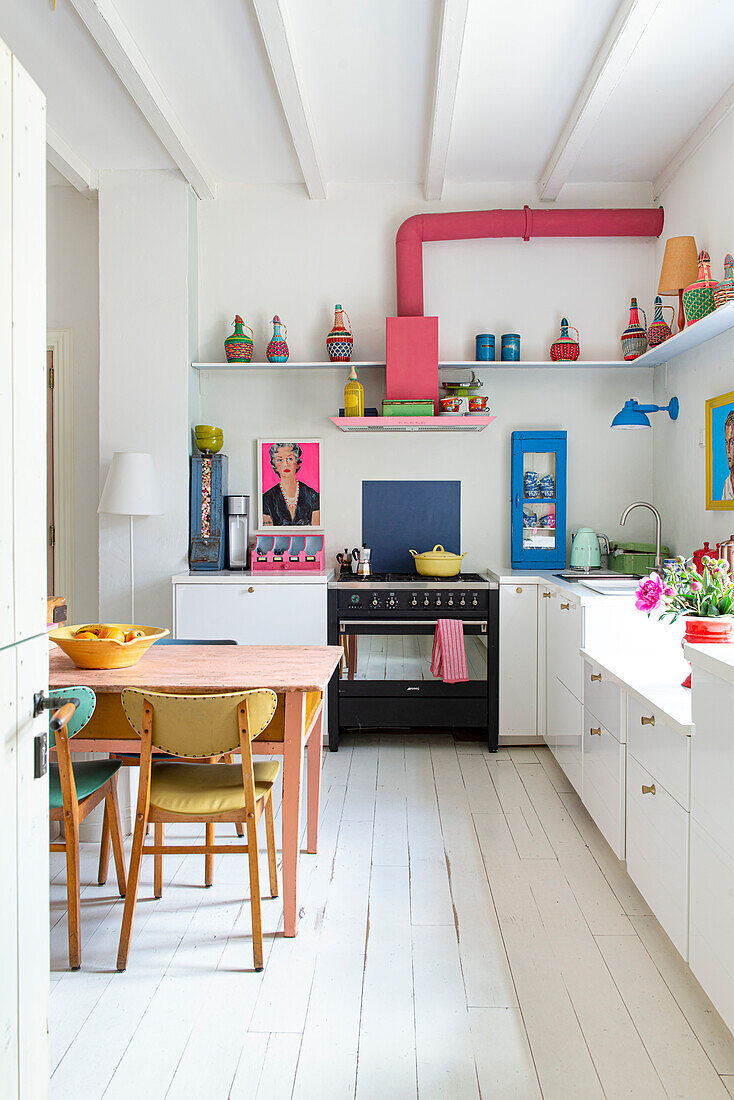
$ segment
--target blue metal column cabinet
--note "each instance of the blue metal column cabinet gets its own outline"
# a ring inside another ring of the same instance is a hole
[[[511,563],[513,568],[564,569],[566,562],[566,509],[567,431],[514,431],[512,436],[511,485]]]

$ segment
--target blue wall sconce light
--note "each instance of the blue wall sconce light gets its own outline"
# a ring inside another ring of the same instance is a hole
[[[679,413],[679,402],[677,397],[673,397],[667,406],[649,405],[641,405],[634,399],[628,399],[622,410],[615,415],[611,424],[611,428],[630,429],[650,428],[651,424],[647,414],[660,411],[667,412],[673,421],[677,420]]]

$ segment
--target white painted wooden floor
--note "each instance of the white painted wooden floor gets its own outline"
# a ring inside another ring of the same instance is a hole
[[[252,973],[246,859],[218,857],[213,888],[202,889],[203,857],[167,857],[163,900],[152,901],[152,859],[146,858],[128,971],[114,971],[122,908],[111,887],[86,886],[82,895],[83,970],[72,974],[67,968],[62,856],[52,856],[52,1096],[160,1100],[342,1100],[472,1100],[669,1097],[692,1100],[734,1096],[734,1041],[593,824],[546,749],[515,748],[490,755],[478,744],[455,745],[448,737],[362,736],[325,755],[322,828],[318,856],[301,855],[302,920],[295,940],[281,937],[279,901],[265,900],[266,968]],[[97,846],[85,844],[83,882],[96,883]]]

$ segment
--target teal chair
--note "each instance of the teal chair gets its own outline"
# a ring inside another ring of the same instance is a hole
[[[121,765],[119,761],[109,760],[79,761],[72,766],[69,742],[89,721],[95,709],[96,697],[93,691],[85,686],[54,690],[54,699],[69,700],[53,713],[50,721],[49,748],[56,748],[57,762],[49,767],[49,792],[50,820],[64,823],[64,843],[51,843],[50,851],[66,853],[69,956],[70,969],[77,970],[81,967],[79,826],[104,799],[105,806],[97,883],[104,885],[107,879],[111,840],[120,896],[126,896],[126,877],[117,791],[117,773]]]

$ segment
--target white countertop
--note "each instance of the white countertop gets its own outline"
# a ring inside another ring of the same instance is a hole
[[[694,665],[710,673],[728,681],[734,684],[734,644],[685,644],[684,649],[684,656]]]
[[[582,602],[602,600],[606,603],[622,600],[628,603],[632,598],[632,594],[606,594],[595,592],[577,581],[567,581],[556,576],[561,570],[549,571],[514,569],[503,567],[491,567],[486,571],[489,579],[501,585],[513,584],[544,585],[552,586]],[[594,574],[589,574],[588,579],[593,580]]]
[[[298,572],[287,570],[268,572],[252,572],[248,570],[233,571],[185,572],[172,576],[172,584],[249,584],[317,584],[326,586],[333,576],[334,570],[326,570],[322,572]]]

